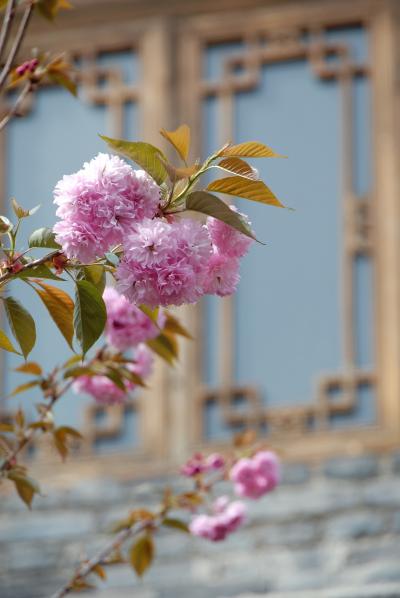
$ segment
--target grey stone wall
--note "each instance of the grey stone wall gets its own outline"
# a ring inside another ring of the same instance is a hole
[[[222,544],[214,544],[177,532],[161,533],[158,538],[155,564],[143,582],[137,580],[131,570],[122,564],[108,569],[107,583],[99,582],[98,598],[180,598],[267,597],[326,598],[400,598],[400,454],[381,457],[372,455],[355,458],[336,459],[312,468],[305,465],[289,465],[285,468],[283,483],[276,492],[251,505],[249,524]],[[2,498],[0,516],[0,598],[43,598],[68,578],[78,558],[92,554],[110,537],[104,533],[111,523],[136,506],[151,505],[167,480],[120,482],[110,479],[98,479],[94,481],[84,481],[66,491],[52,491],[48,496],[36,500],[32,512],[27,511],[12,497]]]

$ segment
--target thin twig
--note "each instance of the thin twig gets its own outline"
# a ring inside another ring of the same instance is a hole
[[[51,598],[62,598],[71,592],[75,583],[78,581],[83,580],[91,573],[96,566],[104,564],[109,556],[116,551],[129,539],[146,530],[151,524],[152,528],[155,524],[155,520],[143,522],[131,527],[125,528],[110,542],[98,553],[88,561],[83,563],[77,570],[74,576],[61,588],[53,594]]]
[[[23,267],[19,270],[18,274],[27,270],[34,268],[39,265],[44,264],[44,263],[61,254],[63,252],[60,250],[56,250],[46,255],[33,261],[23,265]],[[0,284],[6,281],[11,278],[15,277],[15,274],[12,272],[8,272],[1,276],[0,277]]]
[[[18,114],[20,108],[25,100],[28,96],[33,90],[32,84],[29,81],[24,87],[20,94],[17,98],[13,106],[5,116],[0,122],[0,131],[7,125],[12,118]]]
[[[29,428],[13,451],[10,452],[4,461],[2,461],[0,468],[0,474],[5,472],[12,467],[13,463],[18,455],[32,440],[37,432],[37,428]],[[54,405],[58,400],[61,396],[65,394],[71,386],[74,380],[69,380],[61,389],[54,393],[42,416],[41,420],[44,421],[47,415],[51,412]]]
[[[20,24],[13,44],[4,66],[0,74],[0,91],[2,90],[20,47],[28,26],[33,10],[33,2],[30,0],[22,16]]]
[[[16,0],[8,0],[8,1],[4,16],[1,30],[0,35],[0,60],[7,43],[8,38],[11,30],[11,26],[15,15],[15,8]]]

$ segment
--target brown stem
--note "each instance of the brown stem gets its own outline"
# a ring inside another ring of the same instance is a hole
[[[0,90],[3,88],[13,64],[16,56],[19,50],[30,20],[33,10],[33,2],[30,0],[22,16],[20,24],[13,44],[4,66],[0,74]]]
[[[25,100],[28,96],[34,89],[29,81],[22,90],[20,94],[17,98],[14,104],[7,114],[3,118],[0,122],[0,131],[7,125],[10,120],[18,114],[20,108]]]
[[[61,588],[53,594],[51,598],[62,598],[68,594],[72,589],[75,583],[80,580],[84,580],[93,570],[96,566],[104,564],[108,556],[119,549],[128,539],[137,535],[149,527],[149,522],[147,521],[131,527],[125,528],[117,534],[118,535],[93,557],[88,561],[82,564],[77,570],[74,576]],[[155,524],[155,521],[151,521],[152,528]]]
[[[48,254],[24,265],[18,273],[34,268],[39,265],[44,264],[44,263],[61,254],[63,252],[60,250],[56,250]],[[8,272],[0,277],[0,284],[14,277],[16,275],[12,272]]]
[[[37,432],[37,428],[29,428],[13,451],[9,453],[5,460],[1,463],[0,470],[0,474],[5,472],[11,468],[16,458],[19,454],[32,440]],[[70,380],[60,389],[53,395],[41,419],[45,420],[47,414],[51,412],[54,405],[63,394],[69,389],[73,382],[73,380]]]
[[[15,8],[16,0],[8,0],[8,1],[4,17],[0,34],[0,60],[7,43],[8,38],[10,33],[11,27],[15,14]]]

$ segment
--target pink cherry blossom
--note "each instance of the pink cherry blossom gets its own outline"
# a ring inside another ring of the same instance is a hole
[[[181,468],[181,474],[187,477],[192,477],[200,474],[206,472],[208,468],[205,461],[204,456],[200,453],[195,453]]]
[[[136,305],[143,303],[153,308],[157,306],[178,305],[195,302],[201,297],[211,251],[211,242],[206,227],[194,220],[187,218],[163,219],[145,220],[125,241],[125,255],[118,267],[116,274],[118,290]]]
[[[229,502],[228,497],[219,497],[215,502],[213,506],[213,515],[202,514],[194,516],[189,526],[189,530],[193,535],[202,537],[215,542],[223,540],[231,533],[235,531],[244,523],[246,515],[246,507],[243,502],[239,501]]]
[[[240,278],[239,271],[239,261],[237,258],[231,257],[217,253],[213,253],[209,260],[206,281],[204,285],[204,292],[208,294],[215,294],[222,297],[233,294],[236,290]]]
[[[239,258],[244,256],[247,252],[253,240],[229,225],[213,217],[209,217],[207,220],[207,227],[209,231],[212,242],[215,247],[217,252],[222,255],[233,258]],[[236,212],[243,221],[250,227],[250,222],[248,218],[245,214],[240,213],[234,205],[230,205],[230,209]]]
[[[83,168],[74,174],[64,176],[57,184],[54,193],[55,197],[54,202],[59,206],[56,213],[60,220],[54,227],[57,242],[61,245],[68,258],[76,258],[84,262],[93,260],[97,256],[101,256],[113,246],[121,244],[127,235],[134,230],[136,224],[147,218],[152,218],[157,211],[160,199],[160,189],[149,175],[145,171],[133,169],[119,157],[100,153],[97,157],[84,164]]]
[[[274,489],[279,482],[280,474],[279,462],[276,455],[272,452],[268,451],[260,451],[251,458],[243,458],[238,460],[232,468],[230,472],[230,478],[234,483],[234,489],[237,495],[241,497],[245,497],[253,499],[257,499]]]
[[[123,404],[133,392],[137,386],[129,380],[124,380],[125,391],[118,387],[114,382],[104,375],[96,375],[92,376],[84,375],[78,377],[74,382],[72,388],[76,394],[83,393],[89,394],[99,403],[104,405]],[[135,351],[134,360],[126,365],[127,368],[138,375],[143,379],[147,378],[151,373],[153,361],[153,355],[146,345],[140,344]]]
[[[189,477],[197,476],[196,475],[213,471],[218,470],[223,468],[225,464],[225,460],[223,456],[219,453],[215,453],[211,454],[207,457],[200,453],[196,453],[182,466],[181,471],[182,475]]]
[[[223,468],[225,464],[225,460],[223,456],[221,454],[217,453],[212,453],[207,457],[206,461],[206,465],[209,470],[216,470],[221,469]]]
[[[123,295],[119,294],[115,288],[111,287],[107,287],[102,295],[106,306],[107,314],[107,320],[105,332],[107,340],[113,347],[120,351],[124,351],[142,342],[156,337],[165,323],[165,314],[160,310],[158,318],[158,328],[147,315],[143,311],[133,304]]]

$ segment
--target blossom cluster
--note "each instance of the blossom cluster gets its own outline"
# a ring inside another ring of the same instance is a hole
[[[63,177],[55,189],[55,202],[58,206],[56,213],[60,220],[53,226],[57,241],[68,258],[86,262],[102,257],[111,250],[121,246],[122,257],[115,273],[118,291],[136,305],[145,304],[150,307],[174,305],[197,302],[203,294],[230,295],[235,291],[239,280],[239,262],[250,246],[252,239],[225,223],[209,216],[204,223],[184,215],[163,213],[161,189],[145,171],[133,169],[119,157],[100,154],[77,172]],[[243,221],[250,224],[244,215],[240,215]]]
[[[280,474],[280,468],[277,456],[272,451],[258,451],[251,457],[243,457],[237,460],[230,469],[225,467],[226,461],[222,455],[214,454],[206,458],[199,454],[194,455],[181,469],[182,474],[191,477],[196,477],[216,469],[222,470],[222,477],[228,477],[233,483],[233,490],[236,495],[242,498],[258,499],[273,490],[279,482]],[[235,531],[245,522],[247,510],[244,502],[240,500],[230,501],[227,496],[222,496],[212,503],[211,513],[196,514],[190,522],[189,529],[193,535],[202,537],[215,542],[223,540],[231,533]]]
[[[133,354],[130,361],[125,364],[128,370],[144,379],[152,373],[153,355],[144,342],[156,337],[159,333],[159,329],[147,315],[121,295],[112,287],[106,287],[103,296],[107,312],[107,320],[105,332],[106,340],[112,350],[120,352],[132,350]],[[98,403],[106,405],[124,403],[127,396],[135,390],[136,386],[131,380],[124,380],[125,390],[116,385],[107,375],[84,375],[78,377],[73,384],[73,388],[76,393],[84,392],[92,396]],[[163,328],[166,318],[164,313],[160,311],[158,317],[158,327]]]

